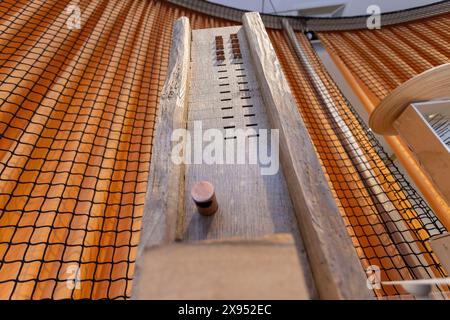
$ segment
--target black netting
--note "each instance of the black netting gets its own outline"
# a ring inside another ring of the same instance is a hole
[[[302,34],[298,34],[298,39],[308,62],[308,66],[300,62],[282,31],[271,31],[270,36],[296,99],[297,103],[325,172],[342,213],[343,218],[364,268],[374,264],[380,268],[383,281],[441,277],[447,276],[426,242],[431,236],[443,233],[445,229],[426,203],[405,178],[383,149],[379,142],[345,98],[328,74],[306,38]],[[378,296],[405,294],[400,286],[383,286],[381,290],[375,290]],[[313,71],[317,77],[312,76]]]
[[[162,1],[119,1],[107,0],[83,1],[3,0],[0,4],[0,298],[70,298],[119,299],[129,297],[148,177],[155,114],[167,67],[173,20],[184,15],[189,17],[192,28],[230,26],[231,22],[192,12]],[[381,266],[383,281],[416,278],[422,275],[438,277],[444,274],[426,242],[431,235],[442,233],[444,229],[424,201],[410,185],[327,75],[309,46],[305,47],[342,120],[336,121],[326,106],[330,101],[323,101],[304,68],[300,64],[280,31],[268,30],[314,144],[350,235],[364,267],[373,264]],[[70,4],[78,4],[81,14],[81,29],[69,29],[66,24],[72,12],[65,11]],[[448,37],[438,30],[442,25],[432,25],[435,32],[423,40],[441,44]],[[359,148],[342,138],[344,124],[355,138]],[[398,287],[381,290],[380,295],[403,293]],[[382,80],[374,73],[374,86],[384,92]],[[448,49],[444,46],[433,57],[439,61]],[[363,156],[353,156],[358,149],[362,150]],[[374,188],[371,179],[376,179],[378,188]],[[79,287],[72,280],[79,277]]]

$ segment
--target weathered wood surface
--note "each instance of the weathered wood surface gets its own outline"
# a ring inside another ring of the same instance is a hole
[[[250,164],[248,160],[250,143],[258,143],[259,137],[246,137],[245,163],[238,164],[236,160],[226,165],[225,153],[227,144],[236,146],[236,139],[224,140],[223,163],[205,163],[204,159],[199,163],[195,163],[195,155],[191,155],[192,163],[186,166],[185,210],[186,214],[183,240],[200,240],[239,236],[248,238],[257,237],[276,232],[290,232],[298,235],[295,216],[284,178],[280,171],[273,175],[262,175],[260,163]],[[202,125],[203,134],[207,129],[219,129],[226,138],[232,132],[225,127],[234,127],[234,129],[254,129],[255,131],[269,127],[266,111],[253,69],[244,31],[241,26],[222,28],[193,30],[192,41],[192,54],[190,90],[187,127],[191,135],[193,151],[199,151],[193,148],[200,143],[202,152],[208,144],[205,140],[202,144],[200,133],[194,131],[196,123]],[[215,187],[219,210],[214,216],[207,218],[198,214],[196,207],[191,198],[190,190],[194,183],[200,180],[210,181]],[[215,38],[218,34],[223,36],[226,60],[218,64],[215,57]],[[242,54],[242,59],[232,59],[229,34],[237,33]],[[250,91],[239,91],[246,88]],[[253,107],[242,107],[250,104]],[[256,126],[247,127],[250,123]]]
[[[175,22],[173,30],[173,40],[170,55],[168,70],[158,110],[157,119],[153,141],[151,164],[141,231],[141,236],[139,252],[146,246],[157,245],[174,241],[175,237],[177,220],[183,204],[182,195],[184,191],[179,189],[184,185],[184,165],[177,165],[172,162],[171,157],[172,146],[177,142],[170,141],[173,130],[186,127],[187,99],[190,59],[190,43],[191,31],[187,17],[182,17]]]
[[[446,233],[441,235],[432,237],[429,242],[431,247],[433,251],[437,256],[440,262],[443,267],[447,272],[447,274],[450,274],[450,233]]]
[[[258,13],[246,13],[243,18],[243,22],[256,70],[264,100],[268,108],[268,112],[272,127],[280,130],[280,152],[281,162],[288,187],[294,206],[318,291],[321,298],[326,299],[367,299],[372,297],[371,293],[367,288],[364,273],[350,238],[345,228],[342,218],[334,200],[309,136],[298,110],[287,81],[283,74],[281,67]]]
[[[192,163],[186,166],[185,183],[185,212],[180,240],[193,241],[209,239],[220,239],[230,237],[239,237],[250,239],[278,232],[291,233],[296,241],[301,262],[305,269],[309,270],[309,266],[298,228],[297,220],[281,169],[270,175],[261,175],[262,164],[258,163],[253,164],[249,163],[249,155],[254,152],[249,149],[249,145],[258,143],[260,137],[250,136],[246,138],[245,163],[239,164],[235,161],[231,164],[221,163],[201,163],[195,163],[194,155],[191,154]],[[201,123],[204,132],[209,129],[219,129],[225,137],[231,136],[231,132],[223,128],[232,126],[236,129],[250,129],[257,130],[270,128],[265,106],[263,102],[248,48],[245,32],[241,26],[193,30],[192,35],[191,77],[189,95],[188,121],[187,126],[192,137],[191,147],[201,142],[194,130],[195,123]],[[207,217],[199,215],[190,193],[192,186],[199,180],[209,180],[214,186],[219,209],[213,216]],[[215,55],[215,36],[223,36],[225,61],[217,62]],[[239,40],[242,59],[234,59],[232,53],[230,35],[236,33]],[[224,158],[227,145],[233,146],[236,152],[236,139],[228,139],[224,141]],[[314,287],[310,271],[307,286]],[[210,143],[205,141],[202,150]],[[270,154],[270,142],[266,148]]]
[[[307,299],[311,298],[305,283],[305,276],[302,267],[299,263],[295,242],[291,235],[285,234],[275,234],[263,238],[251,240],[236,239],[205,241],[194,243],[179,243],[158,247],[148,248],[143,254],[143,262],[142,267],[144,271],[135,291],[137,299]]]
[[[141,277],[145,275],[145,270],[141,273],[143,261],[142,255],[146,247],[150,247],[173,242],[176,237],[177,225],[183,210],[184,176],[184,168],[182,164],[177,165],[172,162],[171,154],[174,143],[170,140],[173,130],[186,127],[188,83],[189,79],[191,30],[188,18],[182,16],[174,23],[172,45],[169,60],[169,65],[158,109],[154,134],[149,178],[140,235],[140,239],[136,261],[133,285],[133,299],[136,294],[136,286],[141,285]]]
[[[396,135],[397,133],[392,124],[409,104],[415,102],[446,98],[450,97],[450,62],[430,69],[412,78],[399,86],[395,89],[386,97],[382,100],[369,117],[369,126],[374,132],[385,135]]]
[[[393,126],[407,144],[415,156],[421,168],[430,178],[437,187],[444,199],[450,204],[450,154],[447,148],[439,138],[417,109],[410,104],[399,116],[394,122]],[[450,226],[450,211],[448,214],[439,216],[442,223],[446,226]]]

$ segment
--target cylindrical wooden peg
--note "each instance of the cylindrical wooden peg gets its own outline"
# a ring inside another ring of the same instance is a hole
[[[199,213],[203,215],[208,216],[213,215],[218,209],[218,204],[215,195],[214,186],[207,181],[199,181],[194,184],[191,190],[191,196],[193,200],[197,207]]]

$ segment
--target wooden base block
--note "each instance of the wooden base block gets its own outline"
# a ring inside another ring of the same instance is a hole
[[[298,258],[294,240],[290,234],[275,234],[270,236],[253,240],[231,239],[227,240],[205,241],[193,243],[181,243],[147,249],[143,254],[139,268],[141,273],[138,283],[134,283],[134,299],[309,299],[310,295],[306,286],[304,274]]]

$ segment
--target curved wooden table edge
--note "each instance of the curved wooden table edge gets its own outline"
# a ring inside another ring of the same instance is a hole
[[[450,98],[450,62],[430,69],[410,79],[399,86],[383,99],[371,114],[369,118],[369,126],[376,133],[384,135],[396,135],[397,133],[393,126],[394,121],[397,119],[407,106],[414,102],[426,101],[445,98]]]

